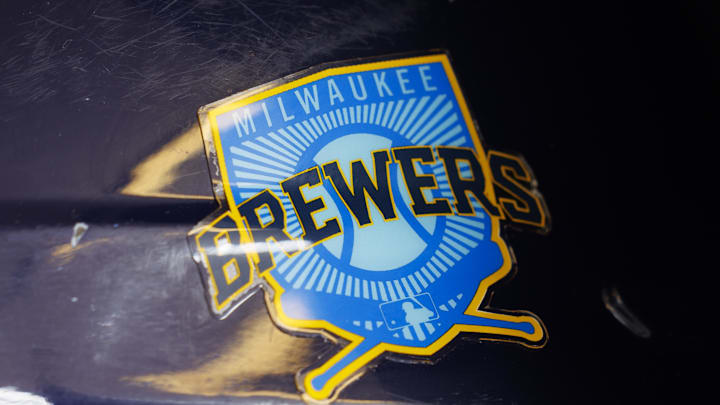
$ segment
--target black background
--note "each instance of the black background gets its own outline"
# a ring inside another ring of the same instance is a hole
[[[449,50],[462,86],[488,146],[521,152],[533,168],[552,215],[553,229],[548,236],[507,231],[519,263],[516,279],[497,287],[493,306],[531,310],[543,319],[550,333],[549,345],[538,352],[503,344],[462,342],[435,366],[414,366],[386,361],[346,391],[348,396],[373,399],[378,385],[393,399],[436,402],[578,403],[689,402],[703,398],[709,390],[707,365],[714,342],[711,333],[717,236],[715,153],[710,141],[718,134],[711,123],[718,105],[714,97],[718,13],[708,3],[682,2],[675,5],[603,2],[594,5],[469,1],[382,4],[373,2],[321,3],[321,7],[280,14],[281,3],[176,2],[129,1],[110,9],[110,19],[130,9],[139,11],[136,18],[96,21],[87,16],[107,2],[3,2],[1,17],[3,38],[0,68],[0,224],[8,235],[16,230],[69,225],[80,219],[92,223],[181,224],[189,228],[213,210],[213,203],[123,196],[116,193],[136,163],[192,124],[198,107],[225,96],[322,62],[438,48]],[[601,303],[602,288],[616,288],[629,308],[653,331],[650,339],[638,338],[616,321]],[[236,22],[233,12],[251,23],[226,29],[196,23],[201,9],[223,8],[225,22]],[[6,249],[0,257],[15,264],[0,270],[0,287],[22,280],[27,262],[9,260],[17,251]],[[172,36],[187,32],[199,44],[197,49],[173,41],[171,46],[150,47],[142,42],[173,29]],[[8,370],[13,366],[0,360],[0,385],[32,385]],[[188,193],[210,194],[209,180],[201,173],[183,186]],[[143,35],[143,40],[126,49],[126,54],[99,53],[89,39],[105,49]],[[21,314],[0,312],[3,328]],[[193,71],[195,55],[212,60]],[[163,75],[181,70],[191,72],[163,82]],[[74,39],[66,53],[56,52],[68,39]],[[207,74],[227,71],[227,80]],[[205,170],[204,156],[192,167]],[[229,38],[239,46],[222,45]]]

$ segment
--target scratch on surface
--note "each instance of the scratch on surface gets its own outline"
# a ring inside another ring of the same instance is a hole
[[[159,15],[169,8],[175,4],[178,0],[173,0],[167,4],[161,9],[158,12]]]
[[[266,27],[270,30],[276,35],[284,42],[287,43],[285,39],[281,36],[279,32],[272,27],[261,17],[256,13],[241,0],[235,0],[252,15],[256,18]]]
[[[325,60],[335,51],[367,48],[371,40],[384,40],[416,23],[426,3],[408,0],[388,3],[382,0],[357,0],[319,5],[307,5],[288,0],[277,0],[272,3],[254,0],[237,0],[230,2],[211,0],[165,1],[103,1],[73,2],[59,0],[41,14],[32,14],[27,21],[20,21],[14,34],[0,40],[5,53],[0,65],[0,119],[10,119],[16,115],[9,112],[28,103],[67,100],[71,103],[81,103],[87,95],[98,92],[97,83],[103,83],[102,92],[112,95],[117,108],[127,108],[138,112],[161,108],[159,115],[175,109],[170,100],[193,98],[191,104],[200,105]],[[70,5],[78,10],[73,13],[61,12]]]
[[[135,43],[156,33],[161,31],[177,22],[195,9],[195,7],[191,7],[179,16],[160,27],[145,34],[130,40],[122,44],[117,45],[106,50],[108,51],[121,50]]]
[[[111,17],[98,15],[94,13],[91,15],[95,18],[113,21],[124,21],[123,19],[115,17]]]
[[[39,18],[53,25],[73,31],[78,31],[78,29],[63,24],[50,19],[42,15],[38,15],[38,19]]]

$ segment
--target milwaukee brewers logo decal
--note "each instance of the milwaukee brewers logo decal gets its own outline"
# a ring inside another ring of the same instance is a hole
[[[375,360],[387,353],[431,357],[462,332],[475,332],[482,338],[510,340],[532,347],[543,346],[547,335],[539,318],[528,312],[490,309],[488,288],[509,274],[514,262],[501,235],[501,222],[546,231],[549,221],[543,198],[537,191],[532,173],[522,157],[484,149],[446,54],[432,54],[398,59],[354,62],[318,68],[244,92],[201,109],[200,116],[209,160],[222,212],[192,230],[189,237],[205,281],[210,308],[220,318],[226,317],[250,295],[263,290],[274,321],[284,330],[324,334],[343,346],[339,352],[318,365],[298,372],[298,387],[309,399],[330,399]]]

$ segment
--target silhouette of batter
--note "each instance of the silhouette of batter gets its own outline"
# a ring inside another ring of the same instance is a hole
[[[414,325],[426,322],[433,316],[433,312],[424,307],[416,308],[412,302],[408,301],[402,303],[402,308],[406,315],[405,320],[408,324]]]

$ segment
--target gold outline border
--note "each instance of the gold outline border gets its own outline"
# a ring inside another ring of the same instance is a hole
[[[207,279],[208,287],[213,293],[207,293],[211,301],[211,307],[214,313],[223,318],[227,315],[225,312],[228,306],[233,307],[237,299],[251,287],[255,282],[255,267],[250,255],[246,256],[250,268],[249,281],[241,286],[232,294],[221,303],[217,298],[219,293],[215,279],[217,270],[210,267],[210,263],[205,249],[199,239],[206,233],[214,229],[214,225],[223,220],[227,214],[236,222],[237,230],[240,236],[240,244],[244,244],[252,243],[253,241],[244,220],[240,222],[243,225],[237,225],[238,221],[229,214],[229,211],[219,215],[208,224],[202,226],[200,230],[192,237],[198,252],[202,257],[202,265],[205,269]],[[215,248],[217,245],[217,240],[219,236],[225,233],[229,233],[229,230],[225,230],[214,237]],[[236,258],[233,258],[219,270],[223,276],[225,275],[224,268],[227,264],[233,261],[237,262]],[[238,262],[237,264],[238,278],[241,270]]]
[[[530,207],[524,210],[517,205],[517,201],[507,198],[499,198],[498,203],[502,212],[507,216],[509,221],[519,224],[531,226],[535,228],[539,228],[540,231],[547,232],[549,225],[549,215],[544,198],[539,191],[537,186],[532,183],[537,181],[527,161],[521,156],[497,150],[491,149],[487,152],[488,163],[492,155],[494,155],[512,160],[518,163],[524,171],[524,178],[520,173],[516,173],[520,179],[529,183],[530,188],[509,177],[505,176],[505,169],[514,170],[507,166],[502,166],[501,171],[505,178],[516,186],[520,188],[533,198],[541,213],[542,218],[540,224],[533,222],[515,218],[511,216],[509,212],[504,212],[503,200],[510,203],[519,211],[524,212],[530,212]],[[499,187],[517,199],[524,202],[521,197],[512,192],[497,182],[493,174],[492,180],[495,186]]]

